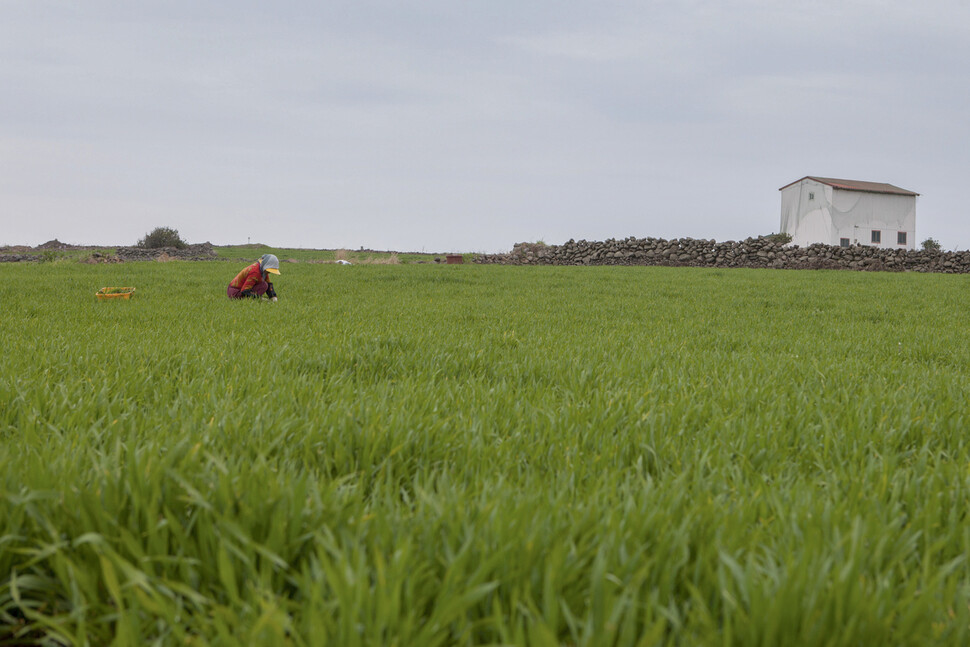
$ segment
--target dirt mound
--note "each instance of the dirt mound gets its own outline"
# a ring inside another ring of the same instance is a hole
[[[55,238],[40,245],[35,249],[40,250],[61,250],[76,249],[77,246],[72,245],[61,242]]]

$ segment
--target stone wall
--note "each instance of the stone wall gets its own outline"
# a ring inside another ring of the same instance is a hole
[[[520,265],[627,265],[804,269],[839,269],[881,271],[906,271],[952,273],[970,273],[970,251],[939,252],[884,249],[858,245],[846,248],[819,244],[803,247],[786,245],[765,237],[718,243],[712,240],[686,238],[669,240],[654,238],[630,238],[597,242],[571,240],[562,245],[548,245],[532,243],[518,243],[509,254],[482,255],[475,259],[476,263]]]
[[[131,247],[119,247],[116,251],[116,256],[123,261],[140,261],[157,260],[161,257],[166,260],[213,260],[219,257],[210,242],[189,245],[182,249],[171,247],[153,248]]]
[[[44,260],[44,253],[83,250],[93,250],[90,256],[79,260],[98,263],[105,262],[144,261],[163,260],[219,260],[218,255],[210,242],[189,245],[182,249],[168,247],[151,249],[138,247],[118,247],[114,255],[106,255],[99,251],[103,247],[69,245],[61,243],[55,239],[35,248],[23,246],[0,247],[0,262],[23,262]]]

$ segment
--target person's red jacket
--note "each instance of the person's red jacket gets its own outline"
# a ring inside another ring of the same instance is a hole
[[[243,291],[250,290],[263,280],[258,260],[257,262],[245,268],[231,281],[229,285]]]

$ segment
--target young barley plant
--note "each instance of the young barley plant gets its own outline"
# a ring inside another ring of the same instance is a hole
[[[224,263],[19,264],[1,269],[0,477],[0,644],[313,644],[748,645],[965,644],[968,637],[968,483],[967,404],[970,316],[963,306],[964,276],[617,267],[381,266],[292,265],[277,281],[279,302],[229,301],[224,287],[235,271]],[[135,286],[132,300],[98,302],[93,294],[104,286]]]

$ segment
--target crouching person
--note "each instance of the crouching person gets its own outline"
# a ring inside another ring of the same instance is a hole
[[[254,298],[259,298],[264,295],[274,301],[278,300],[273,284],[268,280],[271,274],[280,275],[279,262],[276,256],[271,254],[265,254],[256,262],[240,271],[229,284],[227,290],[228,297],[236,299],[249,297]]]

